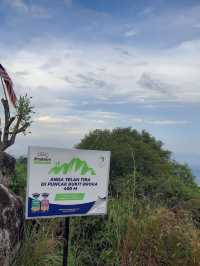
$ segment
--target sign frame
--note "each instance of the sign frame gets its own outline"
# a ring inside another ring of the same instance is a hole
[[[72,217],[89,216],[102,216],[107,214],[108,204],[108,193],[110,168],[110,161],[111,153],[110,151],[98,150],[75,149],[63,148],[52,147],[38,146],[32,146],[32,145],[28,147],[28,154],[27,181],[26,192],[25,219],[27,220],[36,219],[63,218],[61,217],[68,218]],[[89,154],[95,153],[93,154],[102,153],[100,152],[108,154],[107,155],[108,162],[107,167],[107,174],[105,180],[106,184],[105,185],[107,189],[106,194],[106,205],[105,212],[100,213],[92,213],[68,214],[56,215],[52,215],[46,216],[48,215],[42,216],[29,216],[28,213],[28,206],[30,183],[30,176],[31,160],[30,156],[31,150],[32,148],[39,149],[54,149],[58,151],[60,150],[64,152],[65,151],[72,151],[84,153],[91,153]]]

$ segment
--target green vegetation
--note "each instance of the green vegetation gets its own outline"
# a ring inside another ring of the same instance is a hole
[[[25,135],[31,132],[28,132],[29,129],[32,123],[32,114],[34,113],[33,109],[35,108],[31,105],[31,97],[30,99],[27,95],[23,96],[20,96],[16,102],[15,108],[15,112],[16,110],[14,117],[10,112],[10,107],[5,93],[5,98],[0,99],[3,106],[4,114],[4,120],[0,120],[0,172],[5,166],[3,160],[3,152],[5,152],[7,148],[8,148],[14,144],[16,139],[17,135],[22,133]]]
[[[76,147],[82,149],[111,150],[112,154],[111,161],[111,175],[108,215],[104,217],[86,217],[72,218],[70,228],[70,266],[155,266],[160,265],[179,266],[200,266],[200,190],[190,169],[187,165],[182,165],[171,159],[171,153],[163,148],[162,142],[158,141],[145,131],[139,132],[130,128],[119,128],[111,131],[107,130],[96,130],[84,137]],[[19,255],[14,265],[31,266],[62,265],[62,242],[60,220],[38,220],[36,225],[32,226],[30,222],[26,223],[25,239]],[[17,161],[16,174],[13,178],[13,190],[24,197],[24,192],[26,180],[26,160],[21,158]]]
[[[15,170],[15,174],[12,178],[11,190],[17,194],[18,195],[19,195],[25,200],[26,189],[27,173],[27,159],[23,157],[19,157],[16,162]]]
[[[86,173],[90,173],[92,175],[96,175],[95,170],[94,172],[93,168],[89,167],[86,161],[83,161],[78,158],[74,158],[68,163],[60,164],[56,164],[50,171],[49,173],[54,173],[52,174],[56,175],[61,173],[66,174],[72,171],[72,170],[76,172],[76,171],[80,171],[80,175],[85,175]]]
[[[62,261],[62,257],[60,253],[61,247],[60,249],[61,243],[57,237],[56,239],[56,232],[55,230],[57,221],[53,220],[39,220],[37,226],[33,226],[31,222],[27,222],[24,234],[25,234],[25,238],[23,244],[22,242],[21,251],[19,255],[14,263],[15,266],[43,266],[60,266]]]

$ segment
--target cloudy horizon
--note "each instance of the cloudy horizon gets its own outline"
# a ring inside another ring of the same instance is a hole
[[[187,1],[171,1],[157,0],[150,2],[146,0],[136,1],[127,0],[122,3],[118,0],[93,0],[59,0],[55,3],[45,0],[0,0],[0,14],[2,21],[0,32],[2,41],[0,45],[0,62],[5,66],[13,80],[17,96],[26,93],[33,97],[32,102],[35,108],[34,122],[31,129],[32,134],[25,137],[20,135],[15,145],[10,151],[17,155],[26,154],[28,145],[72,147],[91,130],[120,127],[133,127],[140,131],[144,129],[163,142],[166,148],[173,152],[173,158],[199,168],[200,144],[198,140],[200,126],[198,122],[200,107],[200,53],[200,4],[197,0]]]

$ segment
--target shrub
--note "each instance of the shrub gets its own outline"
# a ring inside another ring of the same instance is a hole
[[[57,222],[54,220],[40,220],[37,226],[33,226],[32,222],[27,222],[26,224],[25,231],[24,240],[20,249],[20,251],[15,261],[13,266],[60,266],[62,262],[62,251],[61,246],[62,242],[55,235],[55,230]]]
[[[123,242],[123,246],[121,260],[121,266],[140,266],[144,265],[155,266],[160,265],[179,266],[199,266],[200,254],[199,248],[200,244],[200,233],[197,229],[196,230],[185,212],[181,210],[177,213],[164,208],[160,208],[153,211],[151,215],[137,220],[130,218],[128,223],[128,227],[126,237]]]

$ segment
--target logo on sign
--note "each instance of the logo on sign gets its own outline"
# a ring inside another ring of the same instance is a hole
[[[38,152],[34,157],[33,162],[34,160],[34,164],[51,164],[51,158],[49,158],[49,154],[45,152]]]
[[[79,175],[84,175],[88,174],[92,175],[96,175],[96,173],[93,168],[88,165],[86,161],[82,160],[79,158],[74,158],[68,163],[66,162],[62,164],[58,163],[48,172],[51,174],[57,175],[60,174],[67,174],[73,171],[78,172],[81,174]]]

